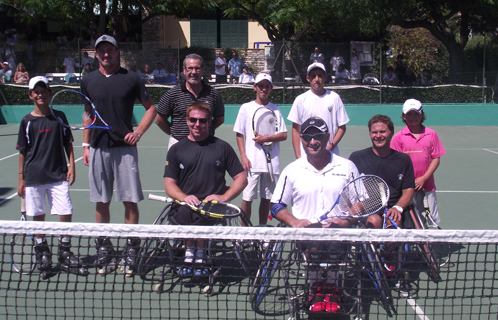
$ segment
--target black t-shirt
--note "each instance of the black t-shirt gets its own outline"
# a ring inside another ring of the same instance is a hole
[[[101,117],[112,128],[124,134],[126,134],[133,131],[132,121],[134,104],[137,99],[141,102],[151,98],[141,79],[136,73],[120,68],[117,72],[108,77],[104,75],[98,70],[93,71],[87,74],[82,78],[81,89],[83,94],[87,95],[94,104]],[[122,138],[103,129],[92,129],[91,146],[94,148],[102,148],[128,146]],[[102,125],[97,119],[94,125]]]
[[[388,206],[391,207],[395,205],[402,195],[402,190],[415,187],[414,171],[412,162],[409,156],[394,150],[393,149],[391,154],[384,158],[377,156],[372,150],[372,148],[367,148],[359,151],[353,152],[349,158],[357,167],[360,174],[372,174],[381,177],[388,184],[390,192],[390,198],[388,202]]]
[[[22,118],[19,130],[17,146],[17,150],[26,152],[26,156],[24,168],[24,178],[26,186],[33,186],[64,181],[67,179],[67,163],[64,145],[65,146],[73,142],[73,137],[70,129],[63,126],[50,114],[42,117],[38,117],[28,114]],[[57,116],[67,123],[64,113],[58,111]]]
[[[226,142],[211,135],[208,139],[198,142],[191,141],[187,138],[181,140],[170,148],[167,154],[164,176],[176,180],[179,188],[187,195],[195,195],[198,199],[203,199],[207,196],[213,194],[224,194],[229,188],[226,184],[225,175],[226,171],[232,178],[244,170],[233,148]]]

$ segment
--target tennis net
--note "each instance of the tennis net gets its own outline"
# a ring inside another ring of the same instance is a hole
[[[306,229],[237,227],[218,226],[212,227],[67,223],[1,221],[0,242],[3,249],[0,278],[0,317],[10,319],[111,319],[302,319],[328,317],[336,302],[339,306],[338,313],[346,319],[384,319],[391,315],[393,319],[496,319],[498,311],[498,231],[432,230]],[[116,262],[127,248],[130,238],[136,243],[134,274],[126,276],[117,269],[101,276],[95,266],[97,258],[96,239],[108,239],[113,245]],[[185,239],[205,240],[206,253],[202,268],[208,271],[199,278],[188,275],[181,278],[179,270],[189,265],[183,262]],[[82,260],[80,267],[89,273],[85,276],[62,272],[57,264],[60,235],[71,235],[71,251]],[[32,234],[44,234],[52,253],[52,269],[43,273],[38,271]],[[25,235],[27,241],[12,243],[13,235]],[[21,272],[13,269],[13,261]]]

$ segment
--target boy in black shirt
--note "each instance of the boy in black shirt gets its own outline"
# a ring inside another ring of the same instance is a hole
[[[26,216],[32,216],[34,221],[45,221],[46,206],[44,197],[48,198],[51,214],[59,215],[59,222],[72,222],[72,205],[68,187],[73,184],[75,179],[75,163],[72,143],[73,139],[70,129],[63,126],[57,121],[50,111],[49,102],[52,93],[46,77],[38,76],[29,80],[29,97],[34,103],[34,110],[22,118],[20,127],[16,149],[19,150],[19,174],[18,195],[26,198]],[[82,263],[70,250],[71,245],[69,236],[60,236],[59,241],[58,261],[61,270],[86,276],[86,271],[81,268]],[[44,235],[36,235],[35,240],[36,264],[43,277],[47,276],[52,267],[51,251]],[[57,117],[67,122],[65,115],[61,112]],[[69,168],[67,165],[66,154],[69,161]]]

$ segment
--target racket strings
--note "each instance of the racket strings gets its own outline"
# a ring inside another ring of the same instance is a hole
[[[362,178],[358,179],[349,184],[342,192],[339,201],[339,207],[341,211],[356,216],[369,215],[379,210],[386,205],[385,201],[389,196],[387,192],[388,189],[384,182],[376,177],[369,177]]]
[[[217,203],[207,201],[209,202],[202,202],[200,206],[199,205],[199,210],[200,210],[211,213],[224,215],[227,216],[235,216],[239,214],[240,214],[240,209],[234,206],[230,206],[226,204],[222,203]]]
[[[271,136],[276,134],[277,130],[276,118],[275,117],[270,111],[265,111],[259,114],[256,114],[256,119],[255,131],[257,131],[259,135],[266,136]]]

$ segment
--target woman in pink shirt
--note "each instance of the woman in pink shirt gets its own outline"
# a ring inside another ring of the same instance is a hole
[[[436,132],[433,130],[422,125],[423,122],[426,118],[420,101],[413,99],[408,99],[403,106],[402,120],[408,125],[399,132],[395,134],[391,142],[391,148],[409,155],[413,163],[415,179],[415,193],[413,199],[414,204],[418,212],[421,214],[425,213],[423,202],[423,192],[424,190],[428,198],[430,211],[433,219],[436,223],[440,223],[440,219],[437,207],[436,189],[433,175],[440,163],[440,157],[446,153],[444,148]]]

